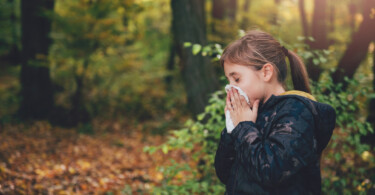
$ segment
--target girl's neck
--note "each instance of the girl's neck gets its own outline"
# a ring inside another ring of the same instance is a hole
[[[265,97],[263,103],[264,103],[273,95],[277,96],[285,92],[285,90],[281,85],[277,85],[272,89],[270,89],[268,93]]]

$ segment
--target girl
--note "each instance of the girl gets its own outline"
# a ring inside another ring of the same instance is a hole
[[[269,34],[260,30],[251,30],[244,36],[226,47],[220,60],[229,84],[239,87],[245,92],[251,102],[248,106],[243,96],[239,95],[237,89],[232,88],[227,94],[225,110],[229,110],[231,118],[235,127],[231,132],[227,132],[226,126],[222,131],[215,158],[215,170],[220,181],[226,185],[226,194],[321,194],[320,156],[330,140],[335,125],[336,117],[335,110],[330,105],[318,102],[310,93],[309,80],[304,64],[295,53],[284,48]],[[294,90],[286,91],[285,80],[287,76],[287,68],[285,57],[289,59]]]

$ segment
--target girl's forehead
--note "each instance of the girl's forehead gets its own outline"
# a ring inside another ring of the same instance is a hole
[[[232,76],[234,74],[240,74],[244,72],[244,71],[248,71],[248,68],[245,66],[232,63],[229,63],[224,65],[224,71],[227,76]]]
[[[229,62],[225,62],[224,65],[224,71],[228,74],[231,72],[233,72],[242,68],[243,67],[239,65],[234,63]]]

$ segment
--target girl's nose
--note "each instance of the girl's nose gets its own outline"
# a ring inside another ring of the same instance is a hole
[[[234,82],[228,84],[230,84],[230,85],[238,87],[239,86],[236,86]]]

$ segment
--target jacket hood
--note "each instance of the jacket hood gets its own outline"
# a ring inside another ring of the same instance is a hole
[[[315,126],[315,133],[317,140],[317,146],[318,152],[322,152],[329,142],[336,124],[336,111],[331,105],[323,103],[316,101],[315,97],[308,93],[303,91],[295,90],[290,90],[276,96],[272,94],[270,98],[263,104],[260,101],[258,112],[260,112],[265,109],[272,107],[279,102],[288,98],[293,98],[299,101],[302,101],[311,112],[314,118]]]

